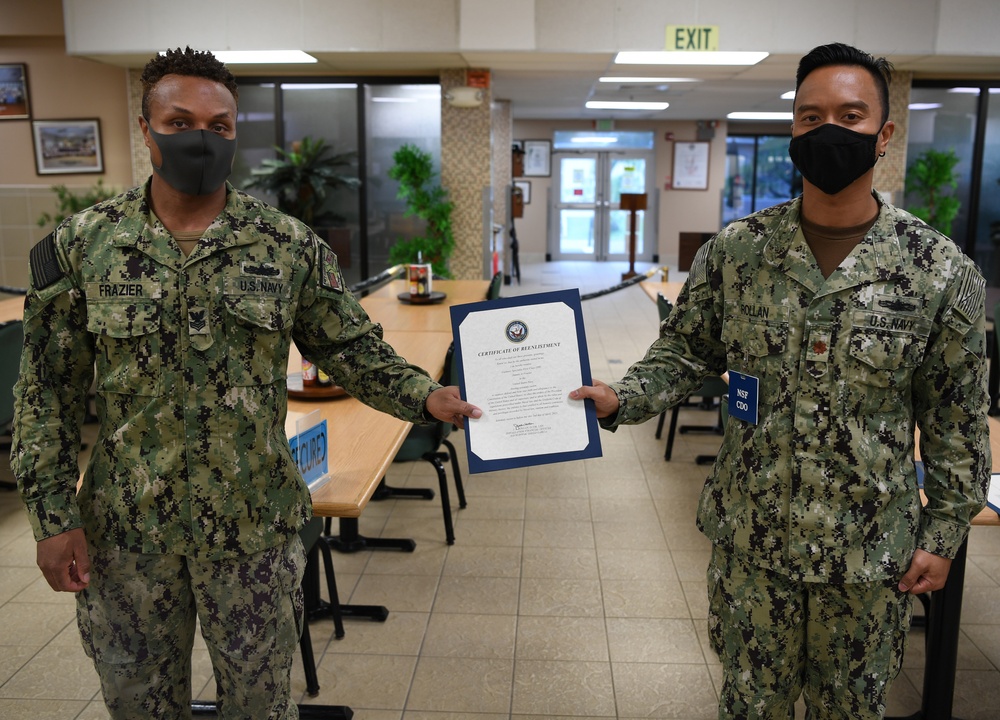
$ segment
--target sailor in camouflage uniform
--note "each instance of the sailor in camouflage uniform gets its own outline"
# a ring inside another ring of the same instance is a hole
[[[286,368],[291,341],[357,398],[376,408],[412,422],[457,421],[480,412],[397,356],[344,285],[334,252],[302,224],[225,183],[235,152],[237,93],[234,77],[210,54],[187,50],[152,59],[143,73],[143,117],[139,119],[156,172],[146,184],[69,218],[30,252],[32,284],[25,305],[25,345],[18,384],[12,462],[38,545],[38,563],[53,589],[78,593],[78,619],[85,649],[95,662],[107,706],[114,718],[177,718],[190,716],[192,647],[196,616],[209,648],[217,682],[220,718],[297,718],[290,696],[290,671],[302,621],[301,579],[305,558],[297,532],[311,515],[310,496],[291,456],[284,428],[287,401]],[[77,495],[79,432],[94,379],[100,431]]]
[[[730,372],[730,415],[719,455],[701,495],[697,523],[714,547],[708,572],[709,635],[724,667],[719,718],[789,718],[801,692],[811,718],[876,718],[884,716],[886,691],[899,670],[914,594],[941,588],[974,515],[982,507],[991,467],[986,410],[984,280],[975,265],[948,239],[872,191],[873,167],[893,132],[887,117],[890,65],[846,45],[818,47],[800,61],[790,154],[805,178],[803,196],[731,224],[700,249],[677,305],[646,355],[617,383],[580,388],[572,396],[594,398],[604,427],[643,422],[685,399],[708,376]],[[927,504],[922,509],[914,461],[914,430],[919,426]]]

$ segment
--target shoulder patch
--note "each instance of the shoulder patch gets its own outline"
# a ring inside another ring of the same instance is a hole
[[[961,283],[957,293],[954,308],[967,322],[972,323],[985,312],[986,287],[985,280],[978,270],[970,263],[966,268],[961,279]]]
[[[50,233],[30,250],[29,261],[32,282],[36,290],[43,289],[53,284],[63,277],[64,273],[59,264],[56,254],[54,240],[54,234]]]
[[[715,237],[702,245],[697,251],[689,272],[689,283],[692,288],[696,288],[708,282],[707,262],[710,249],[714,245]]]
[[[320,282],[323,288],[341,293],[344,291],[344,287],[335,253],[329,247],[325,245],[320,245]]]

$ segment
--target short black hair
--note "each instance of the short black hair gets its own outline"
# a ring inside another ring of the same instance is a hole
[[[239,94],[236,79],[224,64],[208,51],[196,51],[187,46],[183,51],[179,48],[167,50],[165,55],[157,55],[146,64],[141,75],[142,91],[142,116],[149,121],[149,95],[157,83],[166,75],[173,74],[203,78],[223,84],[232,94],[238,106]]]
[[[842,43],[833,43],[816,47],[800,59],[796,75],[796,94],[803,81],[810,73],[819,68],[829,66],[855,66],[865,68],[874,79],[878,88],[882,105],[882,125],[887,121],[889,114],[889,87],[894,66],[884,57],[876,58],[866,52]]]

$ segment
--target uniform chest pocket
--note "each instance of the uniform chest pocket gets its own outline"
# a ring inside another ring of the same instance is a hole
[[[161,308],[156,300],[88,301],[87,330],[95,335],[97,383],[97,391],[156,397],[161,393],[161,341],[160,326]]]
[[[732,318],[727,320],[723,329],[723,339],[726,344],[730,369],[738,370],[757,377],[779,364],[785,352],[787,342],[788,326],[786,322],[751,321],[741,318]]]
[[[229,378],[231,383],[238,386],[263,385],[285,379],[288,352],[291,334],[290,304],[282,298],[241,295],[225,295],[225,307]]]
[[[873,326],[869,323],[865,326],[855,325],[848,337],[848,362],[844,365],[841,385],[845,412],[854,415],[896,411],[909,403],[909,393],[913,371],[921,363],[927,338],[914,331],[895,331]]]

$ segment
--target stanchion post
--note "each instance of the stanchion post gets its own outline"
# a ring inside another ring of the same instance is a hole
[[[635,260],[637,236],[636,227],[638,211],[647,209],[647,195],[643,193],[621,193],[619,204],[620,209],[629,211],[629,270],[622,274],[622,280],[626,280],[636,276],[635,265]]]

